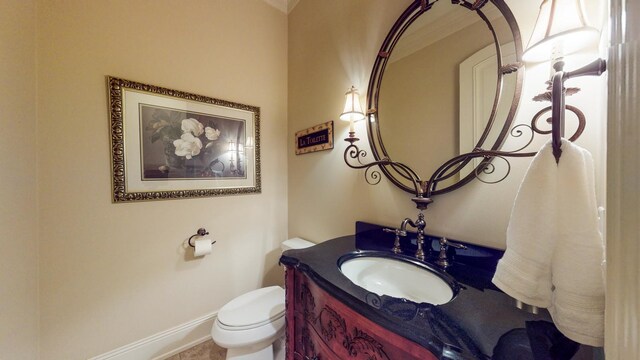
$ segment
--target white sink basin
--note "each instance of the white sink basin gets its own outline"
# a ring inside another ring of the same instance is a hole
[[[340,264],[340,271],[353,283],[380,296],[385,295],[397,298],[403,298],[418,303],[427,303],[438,305],[448,303],[454,296],[454,292],[450,284],[439,275],[424,267],[399,259],[370,256],[363,256],[350,258]]]

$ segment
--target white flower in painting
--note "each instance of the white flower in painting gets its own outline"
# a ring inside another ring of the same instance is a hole
[[[180,139],[175,140],[173,143],[175,147],[175,154],[179,156],[183,156],[189,159],[199,154],[202,147],[202,143],[201,140],[195,137],[189,132],[182,134]]]
[[[204,126],[200,122],[195,119],[191,118],[187,119],[183,119],[181,124],[181,128],[184,134],[185,133],[189,133],[193,134],[193,136],[197,137],[201,135],[204,131]]]
[[[218,139],[220,135],[220,130],[209,127],[206,127],[205,130],[205,134],[206,138],[213,141]]]

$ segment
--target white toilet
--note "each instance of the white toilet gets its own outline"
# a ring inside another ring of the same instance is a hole
[[[254,290],[239,296],[224,305],[219,311],[211,331],[212,340],[220,346],[227,349],[226,360],[279,360],[284,359],[284,341],[283,337],[285,328],[285,290],[278,285]],[[315,244],[299,238],[293,238],[283,242],[281,246],[282,250],[307,248]]]

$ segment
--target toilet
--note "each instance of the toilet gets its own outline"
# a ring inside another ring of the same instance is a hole
[[[231,300],[220,309],[211,331],[212,340],[218,345],[227,349],[226,360],[284,360],[285,300],[285,290],[278,285],[254,290],[239,296]],[[282,251],[293,249],[301,249],[316,245],[308,241],[298,238],[294,238],[284,241],[281,245]]]

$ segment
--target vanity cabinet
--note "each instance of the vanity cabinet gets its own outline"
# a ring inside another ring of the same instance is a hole
[[[286,266],[286,282],[287,360],[319,360],[342,359],[394,360],[415,359],[433,360],[438,359],[432,353],[423,347],[380,326],[356,312],[352,309],[326,292],[304,272],[291,266]]]
[[[432,360],[436,359],[471,360],[534,358],[534,350],[539,358],[552,358],[559,348],[567,350],[562,359],[593,359],[592,351],[586,347],[573,356],[579,345],[562,335],[555,327],[548,312],[543,309],[534,314],[518,309],[513,299],[496,288],[491,282],[498,260],[502,255],[501,251],[467,244],[467,249],[457,249],[447,270],[448,276],[454,279],[459,290],[451,301],[440,305],[418,304],[405,299],[377,295],[353,283],[341,270],[342,265],[355,254],[365,257],[393,247],[395,235],[384,231],[382,226],[357,222],[355,236],[345,236],[325,241],[309,248],[285,251],[279,260],[286,272],[286,348],[287,360],[326,360],[337,359],[360,360]],[[403,253],[414,253],[415,249],[406,244]],[[398,256],[387,250],[389,257]],[[416,287],[428,285],[415,282]]]

